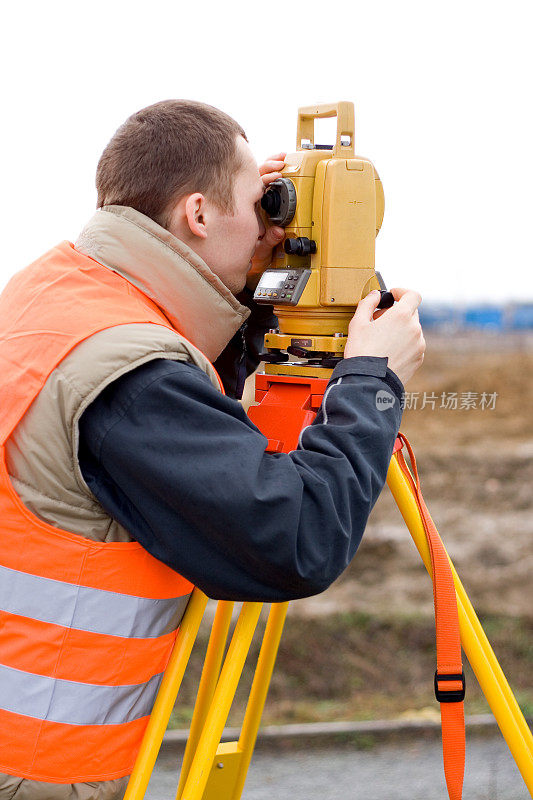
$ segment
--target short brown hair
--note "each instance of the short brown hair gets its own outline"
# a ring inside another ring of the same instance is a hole
[[[233,200],[233,180],[242,165],[236,149],[236,140],[239,135],[246,139],[243,129],[229,116],[215,107],[191,100],[165,100],[147,107],[130,116],[116,132],[104,150],[97,166],[96,185],[98,194],[97,207],[112,204],[131,206],[166,227],[169,209],[183,196],[196,191],[202,192],[226,212],[231,212]]]

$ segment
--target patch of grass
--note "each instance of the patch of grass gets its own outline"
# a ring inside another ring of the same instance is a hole
[[[433,676],[435,668],[434,620],[416,616],[381,619],[358,613],[342,613],[310,620],[289,616],[283,635],[263,718],[263,724],[390,718],[403,714],[419,714],[426,709],[439,711],[433,692]],[[530,678],[533,668],[533,621],[527,618],[490,616],[482,620],[482,624],[521,707],[526,716],[533,716],[533,695]],[[203,629],[193,653],[171,721],[170,727],[187,727],[190,721],[208,635],[208,629]],[[229,725],[239,725],[242,719],[260,643],[258,639],[253,645],[229,718]],[[471,670],[467,664],[467,696],[465,708],[467,714],[485,713],[490,709]]]

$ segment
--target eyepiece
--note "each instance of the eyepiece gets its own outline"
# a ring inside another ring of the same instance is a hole
[[[280,208],[281,204],[281,197],[280,192],[269,189],[263,196],[261,202],[262,207],[268,215],[272,217],[279,213]]]
[[[285,227],[293,218],[296,210],[297,198],[295,186],[291,180],[287,178],[282,178],[274,181],[270,184],[261,201],[261,205],[270,218],[271,223]]]

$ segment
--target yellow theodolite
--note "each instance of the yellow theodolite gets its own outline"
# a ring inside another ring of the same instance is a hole
[[[297,151],[287,156],[281,178],[269,185],[261,204],[271,223],[285,228],[286,238],[276,249],[271,267],[262,274],[254,295],[257,303],[274,303],[279,329],[265,336],[266,374],[328,376],[344,351],[349,324],[358,302],[373,289],[383,290],[379,308],[389,307],[394,301],[375,269],[375,239],[383,221],[384,197],[381,181],[372,163],[354,154],[354,103],[340,103],[300,108],[298,113]],[[314,119],[337,116],[336,142],[333,146],[314,144]],[[305,360],[294,363],[288,362],[291,355]]]

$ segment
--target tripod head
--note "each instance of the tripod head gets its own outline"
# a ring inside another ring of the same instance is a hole
[[[286,237],[276,248],[271,266],[262,275],[254,294],[256,302],[274,304],[280,328],[265,337],[267,372],[277,374],[304,374],[322,377],[342,358],[349,324],[358,302],[373,289],[386,289],[375,267],[375,239],[383,220],[384,196],[381,181],[372,163],[354,154],[354,105],[348,102],[299,108],[298,112],[296,153],[287,155],[281,177],[270,185],[260,204],[272,223],[285,228]],[[331,146],[314,144],[314,120],[325,117],[337,117],[336,143]],[[380,307],[392,306],[393,296],[384,292]],[[289,364],[289,354],[304,359],[306,363]]]

